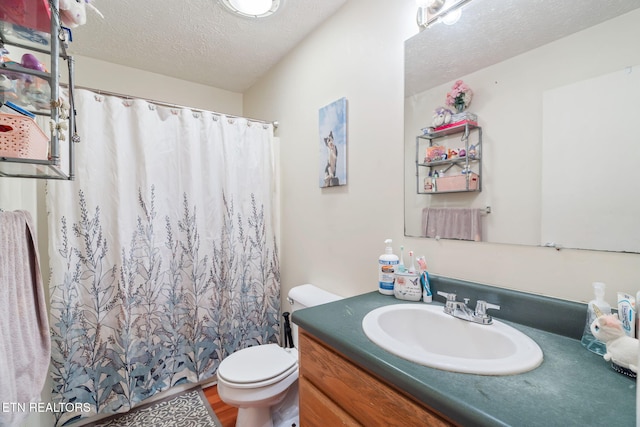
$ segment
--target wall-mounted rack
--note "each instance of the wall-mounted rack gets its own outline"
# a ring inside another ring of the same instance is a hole
[[[30,116],[16,115],[22,119],[26,118],[29,120],[18,120],[12,112],[0,114],[0,177],[10,177],[73,180],[75,167],[74,144],[80,140],[75,131],[75,113],[73,99],[74,77],[74,59],[66,53],[67,41],[67,34],[60,25],[59,0],[24,0],[15,5],[16,1],[10,0],[5,4],[4,0],[0,10],[0,49],[12,47],[48,55],[50,59],[48,70],[43,71],[25,67],[16,62],[0,61],[0,77],[7,81],[20,79],[47,82],[50,93],[49,105],[31,105],[27,102],[19,106],[29,111]],[[67,92],[65,96],[61,96],[60,67],[60,60],[66,61],[68,77]],[[44,133],[32,115],[49,118],[49,137]],[[61,143],[65,140],[68,144],[68,149],[64,156],[68,160],[66,166],[61,163]],[[43,31],[46,19],[49,24],[48,32]],[[30,145],[38,146],[43,144],[47,147],[39,147],[34,151]],[[3,95],[0,100],[7,101]]]
[[[473,120],[464,120],[435,130],[416,137],[416,182],[417,194],[426,194],[433,195],[438,194],[481,191],[482,157],[481,153],[482,139],[482,128]],[[455,140],[456,146],[445,143],[441,145],[435,145],[435,140],[445,140],[451,136],[460,136],[460,140]],[[464,155],[458,157],[458,150],[454,156],[450,156],[451,148],[457,148],[461,153],[464,149]],[[469,137],[475,133],[475,144],[470,144]],[[440,170],[440,175],[433,175]]]

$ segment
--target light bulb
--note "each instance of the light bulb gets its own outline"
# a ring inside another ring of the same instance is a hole
[[[462,9],[463,8],[459,7],[454,10],[446,13],[440,18],[443,23],[447,25],[452,25],[458,22],[461,17],[462,11]]]
[[[248,15],[254,15],[258,16],[268,12],[272,4],[272,0],[230,0],[231,5],[237,9],[241,12]]]
[[[282,0],[221,0],[221,3],[230,10],[235,13],[247,17],[256,18],[265,17],[273,14],[280,6]]]

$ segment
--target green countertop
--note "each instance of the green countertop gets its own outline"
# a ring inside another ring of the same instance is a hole
[[[369,293],[294,312],[292,318],[295,323],[356,363],[461,425],[470,426],[635,426],[636,381],[612,370],[603,358],[584,349],[579,340],[508,321],[501,320],[526,334],[538,343],[544,354],[544,360],[540,367],[526,373],[508,376],[486,376],[448,372],[419,365],[396,356],[375,345],[364,334],[361,324],[363,317],[371,310],[388,304],[425,304],[421,302],[406,302],[374,292]],[[413,325],[413,327],[429,327],[429,325]],[[547,312],[539,316],[549,316]]]

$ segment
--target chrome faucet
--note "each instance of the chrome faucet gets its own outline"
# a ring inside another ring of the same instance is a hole
[[[500,305],[492,304],[482,300],[478,300],[476,306],[475,311],[470,309],[467,304],[470,302],[469,298],[464,298],[464,303],[456,300],[457,296],[453,293],[446,293],[438,290],[437,294],[446,298],[444,310],[445,313],[464,320],[485,325],[488,325],[492,323],[492,317],[486,313],[486,309],[493,309],[500,310]]]

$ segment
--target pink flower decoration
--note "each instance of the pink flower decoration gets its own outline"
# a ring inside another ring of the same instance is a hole
[[[446,98],[446,104],[451,107],[455,108],[459,112],[464,111],[470,104],[473,96],[473,92],[469,86],[461,80],[457,80],[454,84],[450,92],[447,93]]]

